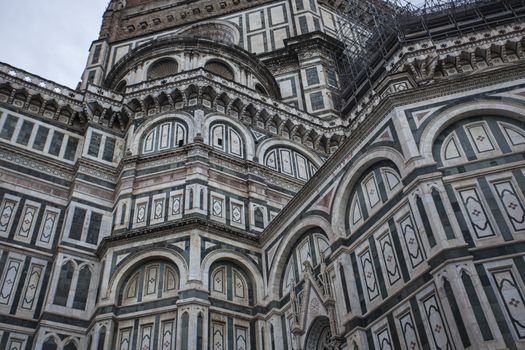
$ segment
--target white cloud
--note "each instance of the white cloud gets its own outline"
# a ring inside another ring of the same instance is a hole
[[[0,61],[64,85],[75,88],[79,81],[87,60],[88,51],[92,42],[98,38],[102,16],[109,0],[2,0],[0,7],[0,32],[4,34],[0,35]]]

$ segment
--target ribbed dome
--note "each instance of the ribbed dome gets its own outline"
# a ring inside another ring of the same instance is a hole
[[[153,79],[158,79],[166,77],[172,75],[177,74],[178,70],[178,65],[176,61],[172,59],[162,59],[152,64],[148,71],[148,79],[152,80]]]

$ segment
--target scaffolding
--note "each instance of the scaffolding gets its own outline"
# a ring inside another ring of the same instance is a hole
[[[451,37],[460,37],[480,30],[493,28],[510,21],[522,23],[525,19],[525,0],[422,0],[418,2],[403,0],[341,0],[335,4],[338,12],[338,39],[341,44],[341,48],[334,58],[337,64],[338,74],[345,87],[342,93],[343,109],[347,111],[356,105],[365,94],[374,89],[374,84],[386,70],[386,64],[402,45],[426,39],[441,40]]]

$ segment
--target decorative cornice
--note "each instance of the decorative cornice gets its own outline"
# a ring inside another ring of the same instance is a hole
[[[298,210],[317,188],[328,179],[334,177],[334,171],[345,163],[349,154],[354,154],[358,147],[385,116],[397,107],[415,104],[431,99],[467,92],[472,90],[521,79],[525,76],[525,62],[515,65],[504,67],[498,70],[485,72],[474,75],[458,77],[443,81],[427,86],[422,86],[417,89],[401,91],[388,95],[375,106],[365,120],[352,131],[351,135],[326,162],[269,224],[260,236],[262,245],[282,230],[281,225],[295,215],[300,215]]]

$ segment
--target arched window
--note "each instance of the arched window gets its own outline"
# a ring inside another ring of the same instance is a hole
[[[357,180],[350,195],[350,200],[348,204],[347,211],[348,218],[347,225],[351,232],[355,231],[359,227],[371,216],[379,210],[386,202],[399,193],[403,186],[400,176],[395,165],[389,161],[381,161],[366,170]]]
[[[327,238],[321,233],[314,230],[306,232],[298,242],[291,250],[282,279],[282,284],[281,291],[283,295],[291,291],[298,283],[302,277],[304,269],[304,264],[308,261],[314,270],[320,265],[322,256],[326,257],[332,253]]]
[[[263,208],[259,207],[256,207],[254,210],[254,223],[257,228],[261,228],[264,229],[264,217]]]
[[[268,166],[268,167],[286,175],[305,181],[315,174],[317,168],[312,161],[302,154],[290,148],[273,148],[266,153],[264,157],[264,165]]]
[[[238,131],[229,125],[220,123],[222,124],[213,124],[210,129],[210,138],[209,143],[215,148],[238,157],[244,158],[244,144],[243,140]]]
[[[99,336],[97,346],[97,350],[104,350],[106,335],[106,327],[101,327],[100,331],[99,332]]]
[[[139,267],[134,271],[130,273],[123,286],[120,293],[121,301],[121,305],[128,305],[138,303],[149,300],[154,300],[176,296],[179,286],[179,277],[178,270],[174,264],[163,261],[158,261],[145,264]]]
[[[189,191],[189,195],[188,193],[189,199],[189,209],[193,209],[194,205],[194,192],[193,188],[190,188]]]
[[[57,350],[58,346],[54,338],[55,337],[50,337],[43,343],[42,350]]]
[[[55,295],[53,303],[56,305],[65,306],[67,305],[68,298],[74,272],[75,268],[72,261],[68,261],[66,264],[62,265],[60,272],[59,278]]]
[[[121,208],[120,225],[124,225],[125,221],[125,217],[127,210],[127,206],[124,202]]]
[[[227,80],[234,80],[234,74],[231,68],[226,64],[220,61],[214,60],[206,63],[204,67],[206,70]]]
[[[187,127],[184,122],[177,120],[172,120],[170,121],[162,122],[151,129],[146,133],[142,140],[142,153],[147,154],[160,151],[163,151],[175,148],[180,147],[187,143]]]
[[[439,166],[447,167],[456,167],[462,164],[483,159],[494,158],[513,152],[521,152],[525,151],[525,123],[517,121],[513,119],[494,116],[480,116],[465,119],[457,122],[448,127],[437,137],[433,147],[433,155]]]
[[[86,265],[81,268],[78,276],[77,285],[75,292],[75,295],[73,303],[73,308],[81,310],[85,310],[90,287],[91,277],[91,272],[88,266]]]
[[[210,292],[213,297],[227,300],[249,305],[253,303],[253,291],[249,283],[248,275],[242,270],[233,264],[226,262],[220,262],[212,265],[210,277]]]
[[[152,64],[148,70],[147,77],[148,80],[159,79],[173,75],[178,74],[178,64],[176,60],[169,58],[165,58],[159,60]]]

